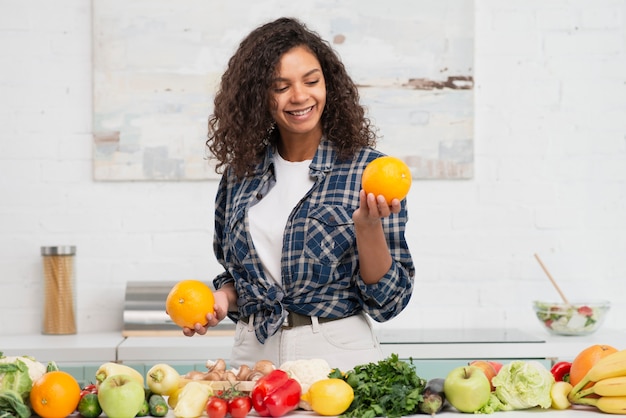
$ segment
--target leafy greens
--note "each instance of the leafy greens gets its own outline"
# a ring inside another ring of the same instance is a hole
[[[371,418],[383,416],[390,418],[397,418],[418,413],[418,405],[422,398],[422,393],[427,382],[418,376],[414,367],[407,362],[400,360],[397,354],[391,354],[389,357],[378,362],[355,366],[354,369],[343,374],[336,368],[328,377],[344,379],[354,390],[354,399],[350,407],[341,417],[346,418]]]

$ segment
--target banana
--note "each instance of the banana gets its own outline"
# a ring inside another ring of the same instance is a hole
[[[579,400],[578,404],[587,405],[595,407],[599,410],[606,413],[613,414],[626,414],[626,396],[604,396],[597,398],[583,398]]]
[[[626,350],[622,350],[611,354],[601,359],[595,364],[592,367],[581,381],[576,384],[570,393],[570,399],[578,397],[578,393],[590,382],[598,382],[605,379],[622,376],[626,376]]]
[[[603,379],[620,376],[626,376],[626,350],[621,350],[605,357],[598,361],[589,371],[583,380],[587,379],[588,381],[597,382]]]
[[[610,378],[603,379],[595,383],[590,389],[593,389],[593,393],[602,396],[626,396],[626,376],[618,376]]]
[[[601,411],[606,413],[613,414],[626,414],[626,396],[605,396],[597,399],[596,407]]]
[[[580,399],[591,395],[606,396],[626,396],[626,376],[619,376],[605,379],[603,379],[597,382],[592,386],[581,390],[575,393],[570,396],[570,402],[579,403]]]

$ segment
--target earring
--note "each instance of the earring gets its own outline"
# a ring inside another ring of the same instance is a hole
[[[267,128],[265,137],[263,141],[263,143],[265,146],[269,145],[270,141],[270,138],[274,130],[276,125],[274,121],[273,120],[268,128]]]

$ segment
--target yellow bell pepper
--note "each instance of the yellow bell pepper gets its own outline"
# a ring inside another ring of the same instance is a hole
[[[129,366],[117,363],[108,362],[101,365],[97,371],[95,376],[96,382],[97,387],[108,377],[114,375],[124,374],[128,375],[132,377],[136,380],[144,387],[144,378],[142,374],[136,370]]]
[[[174,416],[178,418],[193,418],[200,417],[205,410],[206,405],[209,399],[213,394],[212,388],[207,384],[191,381],[184,386],[178,396],[178,400],[174,409]]]

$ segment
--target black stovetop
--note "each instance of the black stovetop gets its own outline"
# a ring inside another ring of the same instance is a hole
[[[545,343],[544,339],[517,329],[487,329],[489,328],[459,329],[379,329],[377,332],[380,342],[386,344],[441,344],[470,343]]]

